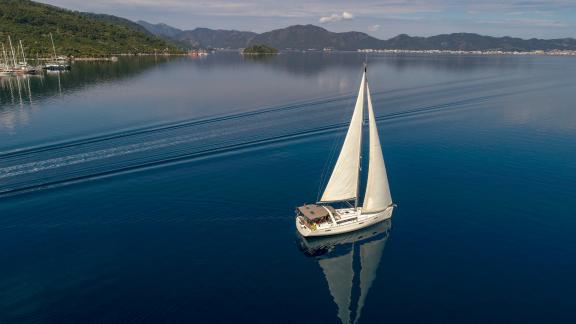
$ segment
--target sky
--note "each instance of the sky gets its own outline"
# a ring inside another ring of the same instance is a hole
[[[204,27],[216,29],[230,29],[263,32],[298,24],[314,24],[335,32],[354,31],[364,32],[378,38],[386,39],[403,33],[415,36],[427,36],[446,33],[463,32],[471,32],[494,36],[510,36],[526,38],[549,38],[576,37],[576,0],[310,0],[110,0],[40,0],[42,2],[74,10],[111,14],[134,20],[143,20],[153,23],[164,23],[182,29],[193,29],[197,27]]]

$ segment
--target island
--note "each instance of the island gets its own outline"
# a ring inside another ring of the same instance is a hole
[[[275,48],[262,44],[255,44],[251,46],[246,48],[242,51],[242,54],[247,55],[273,55],[278,54],[278,50]]]

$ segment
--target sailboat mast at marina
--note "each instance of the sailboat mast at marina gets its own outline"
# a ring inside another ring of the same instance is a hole
[[[304,236],[318,236],[333,235],[352,231],[372,225],[391,217],[395,206],[392,201],[387,175],[375,118],[367,77],[367,69],[365,65],[353,114],[339,155],[328,182],[319,202],[315,204],[301,206],[297,208],[296,226],[300,234]],[[363,132],[365,100],[367,101],[369,126],[369,149],[368,174],[364,197],[363,205],[359,207]],[[337,209],[333,206],[346,204],[347,207]],[[353,200],[355,205],[350,205]]]
[[[11,38],[12,37],[8,36],[9,46],[10,44],[10,49],[12,56],[12,60],[14,68],[17,66],[16,57],[12,43]]]
[[[56,61],[57,57],[54,43],[52,33],[50,33],[50,37],[51,43],[53,50],[53,60]]]
[[[4,43],[2,43],[2,63],[0,66],[0,74],[7,73],[7,71],[9,64],[5,48]]]
[[[26,57],[22,40],[18,41],[16,49],[14,49],[10,35],[8,35],[8,39],[9,51],[7,52],[6,48],[2,42],[2,64],[0,64],[0,74],[3,75],[26,74],[35,74],[38,70],[28,64]],[[20,55],[22,59],[20,62]]]
[[[26,67],[27,64],[25,55],[21,39],[19,42],[19,43],[22,56],[23,62],[22,60],[23,65],[25,65]]]
[[[71,68],[70,64],[59,58],[57,55],[54,42],[52,33],[50,33],[50,38],[53,51],[53,57],[52,62],[50,62],[44,65],[44,69],[55,71],[59,71],[68,70]]]

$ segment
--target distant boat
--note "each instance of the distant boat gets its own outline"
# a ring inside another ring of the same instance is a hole
[[[315,204],[305,205],[297,208],[296,225],[298,232],[304,237],[333,235],[357,230],[391,218],[394,207],[391,196],[386,170],[375,120],[367,78],[367,70],[365,66],[352,118],[342,148],[327,185],[319,202]],[[364,197],[363,205],[359,207],[362,139],[365,94],[367,98],[369,126],[369,149],[368,174]]]
[[[391,228],[391,220],[389,219],[371,227],[351,233],[336,236],[308,239],[302,237],[299,242],[299,249],[306,255],[316,259],[326,279],[330,293],[338,309],[338,317],[343,324],[358,323],[360,319],[369,291],[376,278],[381,259]]]
[[[197,50],[192,50],[188,52],[188,55],[191,57],[197,57],[206,56],[208,55],[208,51],[201,49]]]
[[[46,63],[43,68],[47,70],[56,71],[70,70],[71,66],[66,58],[57,56],[53,39],[52,35],[50,32],[50,37],[53,49],[53,62]]]
[[[49,63],[45,64],[43,68],[47,70],[53,71],[57,71],[70,70],[71,68],[70,64],[69,63],[61,62],[63,63],[57,62]]]

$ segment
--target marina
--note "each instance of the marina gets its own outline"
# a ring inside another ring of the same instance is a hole
[[[41,58],[37,57],[34,61],[35,65],[32,65],[30,59],[26,58],[24,46],[20,39],[16,48],[14,48],[11,37],[7,36],[7,45],[1,42],[2,50],[2,56],[0,60],[0,76],[6,76],[30,74],[37,74],[43,71],[41,70],[60,71],[71,70],[70,58],[57,55],[52,35],[53,34],[49,33],[53,52],[52,58]]]

